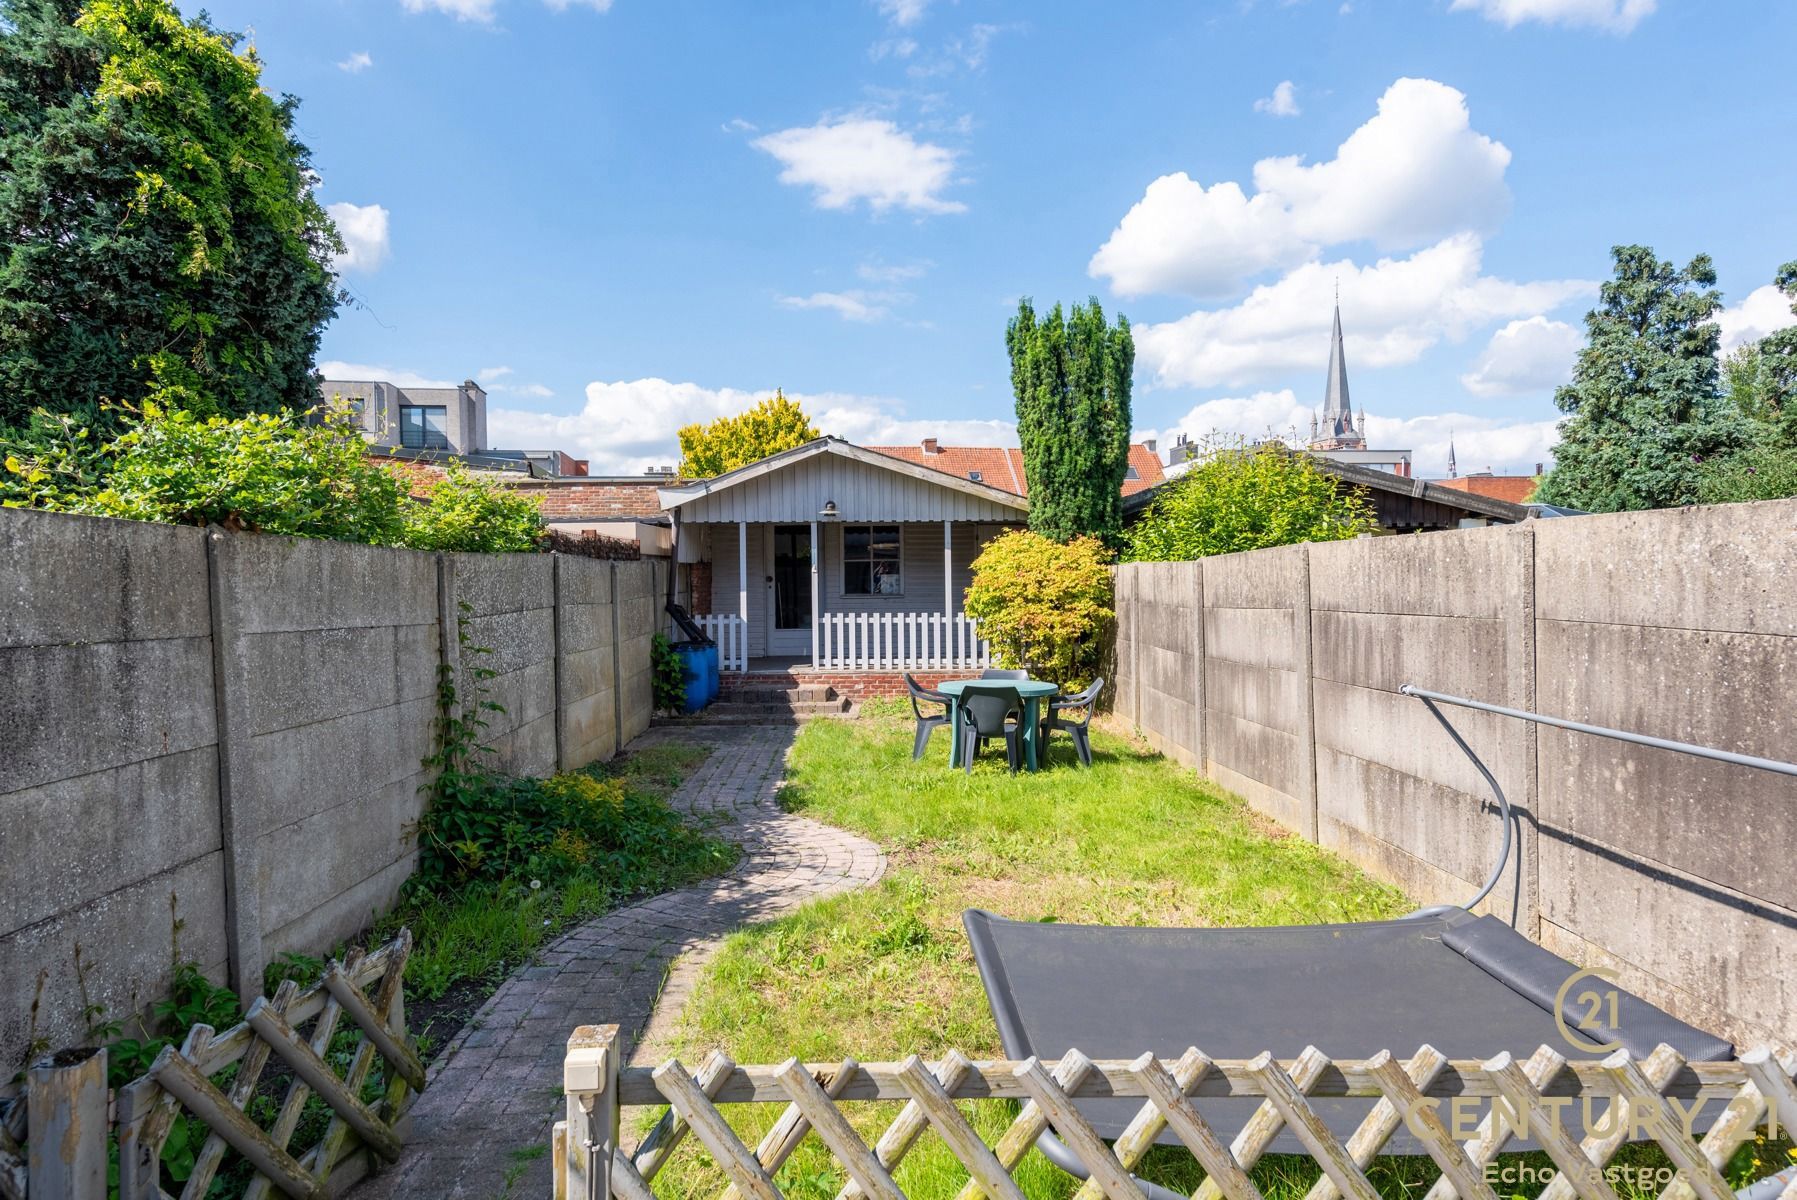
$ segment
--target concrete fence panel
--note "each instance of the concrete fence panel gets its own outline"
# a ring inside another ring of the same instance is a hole
[[[1503,830],[1492,795],[1475,768],[1420,702],[1397,693],[1405,683],[1522,708],[1532,708],[1528,605],[1532,526],[1467,531],[1453,536],[1362,539],[1309,546],[1314,707],[1317,749],[1319,841],[1402,886],[1422,903],[1459,903],[1475,892],[1497,861]],[[1448,709],[1444,713],[1478,751],[1516,809],[1517,869],[1484,907],[1532,927],[1534,728],[1525,723],[1467,710]]]
[[[1206,718],[1207,772],[1270,816],[1314,838],[1316,825],[1314,757],[1309,675],[1308,566],[1305,546],[1207,558],[1203,565],[1204,614],[1201,657],[1191,658],[1192,670],[1202,663]]]
[[[388,907],[417,862],[409,831],[420,815],[434,737],[438,667],[458,662],[454,626],[465,600],[471,642],[491,648],[491,697],[507,710],[488,715],[502,770],[535,775],[607,758],[649,723],[649,642],[660,612],[655,564],[535,555],[447,555],[0,509],[0,880],[0,1075],[10,1074],[32,1047],[82,1042],[91,1020],[127,1020],[165,992],[173,963],[186,960],[259,995],[263,965],[282,951],[323,953]]]
[[[496,673],[484,683],[488,699],[505,710],[486,714],[485,742],[496,750],[496,765],[508,774],[543,775],[556,769],[554,562],[550,556],[530,554],[457,554],[445,556],[453,568],[454,595],[463,614],[468,642],[484,652],[472,658],[464,651],[462,666],[465,687],[473,685],[467,671],[476,665]]]
[[[1725,1027],[1744,1040],[1771,1035],[1797,1039],[1797,783],[1788,777],[1543,728],[1540,757],[1542,937],[1564,955],[1614,968],[1625,983],[1654,991],[1666,1007],[1695,1022]],[[1537,531],[1537,685],[1545,712],[1765,757],[1792,759],[1797,736],[1797,500],[1771,503],[1596,517],[1542,524]]]
[[[62,1046],[83,1040],[92,1004],[100,1021],[127,1017],[162,994],[177,954],[221,974],[226,962],[224,866],[219,825],[218,764],[204,532],[119,521],[0,510],[0,881],[0,1075],[10,1076],[30,1046]]]
[[[1205,711],[1205,772],[1261,810],[1431,903],[1467,899],[1494,863],[1501,833],[1484,783],[1421,704],[1396,692],[1402,684],[1759,756],[1791,759],[1797,726],[1797,500],[1533,522],[1520,527],[1356,540],[1209,558],[1200,563],[1201,630],[1181,627],[1167,566],[1132,564],[1117,569],[1119,714],[1173,756],[1189,752],[1187,714],[1174,699],[1198,691]],[[1797,1043],[1797,786],[1792,779],[1450,707],[1445,713],[1492,770],[1519,814],[1517,867],[1486,905],[1569,959],[1600,968],[1677,1014],[1748,1044],[1771,1038]]]

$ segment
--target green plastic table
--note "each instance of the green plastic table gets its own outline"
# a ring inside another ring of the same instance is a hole
[[[969,679],[946,681],[933,689],[949,697],[950,745],[950,767],[959,765],[958,747],[961,733],[958,721],[958,698],[966,688],[1015,689],[1024,703],[1024,757],[1027,770],[1038,770],[1037,742],[1039,721],[1039,702],[1058,693],[1058,686],[1050,682],[1034,680],[990,680]]]

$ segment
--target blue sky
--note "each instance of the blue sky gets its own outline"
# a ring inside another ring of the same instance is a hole
[[[219,25],[252,32],[270,87],[302,97],[299,125],[352,249],[342,277],[356,297],[324,335],[326,374],[422,381],[480,378],[491,391],[496,442],[566,447],[608,473],[673,462],[676,426],[740,408],[776,386],[804,399],[825,430],[865,442],[1014,442],[1003,328],[1020,294],[1046,304],[1095,296],[1138,326],[1135,425],[1144,432],[1289,429],[1321,398],[1332,290],[1339,279],[1354,397],[1370,413],[1372,442],[1415,449],[1422,473],[1441,472],[1452,432],[1462,469],[1528,470],[1552,442],[1551,388],[1564,377],[1612,243],[1642,241],[1679,260],[1704,250],[1716,258],[1732,341],[1790,319],[1764,285],[1797,250],[1797,113],[1787,83],[1797,6],[1778,0],[1238,0],[1093,5],[1012,0],[834,0],[830,3],[699,3],[680,0],[208,0]]]

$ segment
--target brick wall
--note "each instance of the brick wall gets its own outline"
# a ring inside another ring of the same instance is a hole
[[[712,567],[709,561],[690,564],[689,573],[690,603],[689,611],[696,615],[712,614]]]
[[[721,691],[726,699],[733,692],[746,688],[791,687],[823,685],[831,686],[841,695],[857,701],[872,697],[903,697],[907,692],[901,673],[804,672],[760,672],[743,675],[725,674],[721,681]],[[977,678],[979,673],[973,670],[912,672],[913,676],[923,687],[932,688],[944,681]]]
[[[542,515],[548,520],[576,518],[621,519],[659,515],[663,513],[656,493],[662,480],[648,480],[640,483],[565,481],[543,481],[521,482],[516,485],[518,491],[540,498]]]

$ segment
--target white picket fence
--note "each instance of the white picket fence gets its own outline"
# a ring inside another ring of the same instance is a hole
[[[982,668],[992,664],[989,644],[979,637],[973,620],[965,616],[948,617],[938,613],[828,613],[820,618],[818,666],[826,670],[886,670]]]
[[[940,613],[828,613],[818,619],[818,668],[844,671],[984,668],[992,664],[989,643],[979,637],[973,620],[965,616],[947,617]],[[741,672],[747,669],[747,626],[740,616],[729,614],[703,614],[694,618],[703,632],[719,644],[720,670]]]
[[[721,671],[745,671],[747,664],[747,625],[740,616],[725,614],[701,614],[694,618],[702,631],[719,645],[719,666]]]

